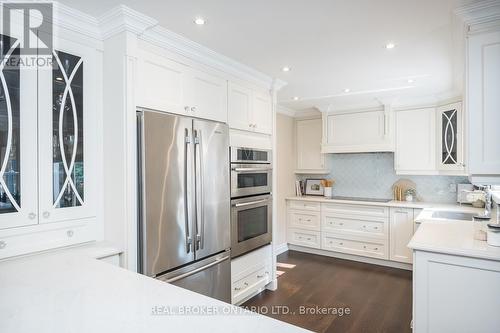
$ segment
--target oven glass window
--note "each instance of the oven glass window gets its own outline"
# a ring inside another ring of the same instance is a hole
[[[237,159],[240,161],[250,161],[267,162],[268,160],[268,152],[264,151],[260,151],[244,149],[238,149],[237,152]]]
[[[246,240],[266,234],[268,231],[267,225],[268,211],[268,205],[238,211],[238,242],[242,242]]]
[[[250,188],[254,187],[267,186],[268,184],[268,173],[266,172],[264,173],[246,173],[238,174],[237,177],[238,188]]]

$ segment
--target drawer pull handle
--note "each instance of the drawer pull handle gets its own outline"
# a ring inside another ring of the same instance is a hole
[[[244,285],[246,286],[250,285],[246,282],[244,282]]]
[[[4,241],[0,241],[0,249],[4,249],[7,245],[8,244]]]
[[[367,245],[363,246],[364,249],[368,248],[365,246]]]
[[[379,248],[374,248],[375,251],[379,250],[377,249]]]
[[[74,232],[73,230],[72,230],[68,230],[67,232],[67,236],[71,238],[72,236],[73,238]]]
[[[257,279],[258,277],[259,279],[264,277],[264,275],[257,275]]]
[[[311,222],[311,220],[309,219],[305,220],[308,222]]]
[[[239,287],[235,287],[234,290],[237,291],[241,290],[241,288]]]
[[[338,244],[342,246],[343,244],[343,242],[341,242]]]
[[[378,227],[374,227],[375,230],[378,230]]]
[[[341,223],[338,224],[342,226],[345,224],[341,222]]]
[[[308,237],[307,240],[310,241],[312,239]]]

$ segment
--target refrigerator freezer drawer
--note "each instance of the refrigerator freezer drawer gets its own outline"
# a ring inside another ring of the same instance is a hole
[[[205,259],[179,269],[157,277],[159,280],[217,299],[229,303],[231,302],[231,274],[230,251],[225,252]]]

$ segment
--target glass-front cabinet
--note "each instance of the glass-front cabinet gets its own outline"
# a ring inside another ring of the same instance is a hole
[[[463,120],[462,107],[461,103],[455,103],[442,106],[437,109],[437,139],[438,145],[437,149],[438,155],[437,157],[438,169],[444,171],[448,171],[465,172],[463,136]]]
[[[96,199],[101,194],[97,192],[97,166],[99,155],[98,141],[100,134],[97,116],[100,109],[102,82],[98,73],[102,72],[100,62],[103,55],[92,45],[73,42],[66,38],[54,38],[53,50],[34,63],[29,64],[23,60],[25,55],[18,38],[0,34],[0,254],[0,258],[88,241],[95,239]]]

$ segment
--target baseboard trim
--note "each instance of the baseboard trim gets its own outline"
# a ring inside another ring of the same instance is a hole
[[[318,249],[310,248],[289,244],[287,249],[301,252],[320,255],[349,260],[372,264],[389,267],[408,270],[412,270],[412,265],[410,264],[391,261],[374,258],[371,258],[354,255],[335,252]]]
[[[288,243],[282,243],[284,244],[277,245],[274,249],[274,255],[277,256],[287,251],[288,251],[289,248]]]

